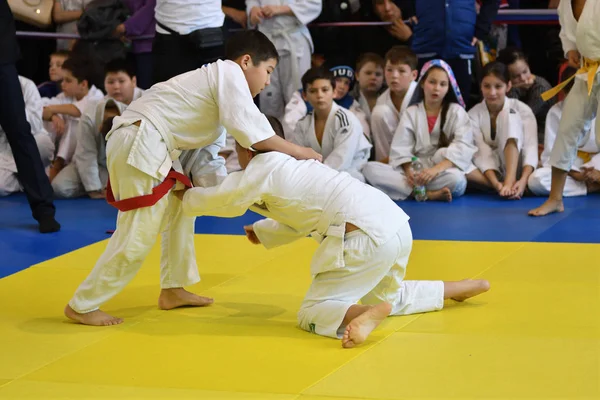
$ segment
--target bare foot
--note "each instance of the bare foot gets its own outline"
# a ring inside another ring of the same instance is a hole
[[[509,197],[514,195],[514,191],[513,188],[514,184],[506,183],[505,181],[505,183],[499,191],[499,195],[502,197]]]
[[[458,289],[459,293],[451,298],[458,302],[462,302],[467,299],[488,291],[490,288],[490,283],[486,280],[474,280],[466,279],[462,281],[456,283],[462,286]]]
[[[493,185],[494,188],[500,196],[501,190],[502,190],[504,186],[502,182],[495,182],[497,183]]]
[[[172,288],[168,289],[162,289],[158,301],[159,308],[163,310],[168,310],[179,307],[188,306],[200,307],[209,305],[213,303],[213,299],[211,298],[203,297],[189,292],[182,288]]]
[[[562,200],[557,200],[549,198],[539,207],[529,211],[528,215],[533,216],[543,216],[557,212],[564,212],[564,205]]]
[[[433,191],[427,191],[427,196],[428,200],[436,201],[440,201],[451,202],[452,200],[452,194],[449,188],[446,187],[439,190]]]
[[[104,326],[117,325],[122,323],[123,319],[112,316],[100,310],[96,310],[88,313],[79,313],[75,311],[67,304],[64,311],[65,316],[74,321],[85,325],[98,326]]]
[[[346,327],[342,340],[342,346],[345,348],[351,348],[364,342],[368,336],[391,312],[392,306],[388,303],[384,302],[374,306],[351,321]]]

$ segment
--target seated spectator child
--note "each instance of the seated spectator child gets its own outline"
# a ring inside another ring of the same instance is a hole
[[[516,99],[507,98],[506,94],[511,86],[507,68],[503,63],[493,62],[486,65],[483,70],[481,88],[484,100],[472,108],[469,112],[476,146],[478,150],[473,160],[476,167],[467,177],[468,181],[490,188],[503,197],[511,199],[519,199],[523,196],[529,177],[538,165],[537,126],[535,117],[528,105]]]
[[[451,68],[444,61],[436,59],[426,63],[421,71],[421,78],[413,96],[412,103],[402,116],[391,145],[389,164],[370,162],[363,168],[363,173],[368,183],[388,194],[394,200],[404,200],[410,196],[415,186],[425,186],[427,200],[448,201],[465,193],[466,186],[466,172],[471,166],[476,149],[473,144],[473,136],[468,114],[464,109],[464,102]],[[418,158],[425,168],[416,174],[411,167],[413,158]]]
[[[366,137],[370,140],[370,129],[365,112],[361,109],[360,105],[349,93],[354,83],[354,71],[351,67],[344,65],[338,65],[329,69],[333,74],[336,84],[334,92],[334,101],[340,106],[351,111],[357,117],[361,124]],[[286,105],[284,118],[282,123],[286,134],[292,134],[298,121],[307,114],[307,112],[312,111],[312,107],[303,96],[302,89],[294,93],[290,102]]]
[[[38,89],[41,97],[48,98],[56,97],[62,91],[61,87],[61,83],[63,76],[62,65],[69,56],[69,52],[65,50],[60,50],[50,54],[49,75],[50,80],[43,83],[38,86]]]
[[[370,127],[372,112],[376,104],[378,98],[384,90],[384,59],[376,53],[364,53],[359,58],[357,62],[355,79],[358,84],[355,84],[351,92],[351,94],[359,104],[361,109],[366,115],[367,121]]]
[[[386,53],[384,74],[388,89],[379,96],[371,116],[372,137],[375,150],[375,160],[384,163],[388,163],[391,142],[401,117],[410,102],[417,85],[415,81],[417,77],[417,57],[407,46],[394,46]]]
[[[361,123],[355,115],[346,109],[338,105],[333,101],[336,82],[331,72],[321,68],[312,68],[302,77],[303,91],[303,98],[311,104],[312,110],[299,121],[292,135],[286,134],[286,138],[293,143],[303,146],[310,147],[323,156],[323,163],[338,171],[346,171],[355,178],[364,181],[361,170],[368,160],[372,146],[364,135]]]
[[[64,167],[51,182],[56,196],[64,198],[80,197],[86,194],[91,198],[105,198],[106,194],[105,189],[108,176],[105,148],[106,143],[101,129],[107,120],[111,120],[118,115],[133,101],[141,97],[143,91],[136,86],[135,70],[130,63],[122,59],[116,59],[109,62],[105,67],[105,80],[104,85],[108,95],[98,102],[90,102],[83,112],[75,129],[76,141],[76,146],[72,162]]]
[[[508,47],[499,53],[497,61],[504,63],[508,68],[512,85],[511,89],[508,93],[508,97],[516,98],[528,105],[533,112],[536,118],[538,130],[538,143],[544,143],[545,120],[549,110],[555,103],[554,99],[545,101],[541,98],[541,94],[552,88],[549,82],[545,79],[531,73],[527,59],[524,53],[520,50],[514,47]]]
[[[102,99],[105,95],[93,85],[89,86],[90,78],[89,79],[90,69],[84,60],[71,57],[65,61],[62,67],[64,76],[61,84],[62,92],[56,97],[49,99],[43,99],[43,120],[49,122],[44,125],[58,143],[56,157],[50,170],[49,175],[51,182],[56,176],[72,159],[76,146],[76,134],[75,129],[82,113],[90,103]]]

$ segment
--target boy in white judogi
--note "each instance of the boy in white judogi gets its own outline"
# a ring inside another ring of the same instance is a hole
[[[568,174],[577,158],[578,145],[584,138],[598,112],[600,105],[600,80],[598,76],[600,59],[600,1],[574,0],[576,1],[561,1],[558,8],[558,13],[561,26],[561,40],[565,54],[572,66],[581,65],[573,86],[565,100],[558,131],[550,157],[550,164],[552,168],[552,176],[551,191],[546,202],[539,207],[530,211],[528,215],[537,216],[543,216],[551,213],[564,211],[564,206],[562,198],[565,185]],[[557,94],[570,81],[568,80],[541,96],[546,100]],[[600,143],[600,125],[596,124],[595,131],[596,141]]]
[[[371,114],[371,129],[373,142],[375,149],[375,160],[387,164],[389,161],[390,147],[401,117],[409,105],[417,85],[415,81],[417,77],[417,56],[406,46],[394,46],[386,53],[384,73],[388,88],[378,98],[375,106]]]
[[[503,64],[498,62],[491,62],[484,67],[482,75],[481,89],[484,99],[468,112],[473,130],[476,146],[478,150],[473,159],[476,170],[466,176],[470,182],[482,183],[496,191],[500,196],[512,199],[522,199],[529,178],[538,165],[537,123],[534,113],[528,105],[518,100],[506,96],[511,84],[507,67]]]
[[[275,149],[302,158],[322,158],[311,149],[301,148],[276,136],[264,115],[259,112],[252,99],[269,83],[269,77],[277,63],[278,52],[268,38],[258,31],[248,31],[232,36],[226,45],[226,61],[220,60],[153,86],[114,120],[112,130],[108,133],[106,149],[109,178],[107,186],[107,200],[120,211],[117,218],[117,229],[109,241],[106,249],[87,279],[82,283],[65,309],[66,316],[80,323],[91,325],[112,325],[121,323],[122,319],[111,316],[99,310],[100,306],[121,291],[136,274],[161,232],[162,238],[160,308],[165,310],[185,305],[200,306],[211,304],[212,300],[186,291],[183,287],[197,283],[200,279],[195,257],[194,238],[194,217],[183,216],[180,202],[170,193],[174,185],[191,186],[189,176],[184,175],[179,156],[183,150],[201,149],[225,137],[225,129],[246,147],[254,146],[258,150]]]
[[[463,109],[464,103],[450,67],[443,60],[433,60],[426,63],[423,67],[418,87],[413,95],[412,103],[402,116],[392,142],[389,165],[379,162],[370,162],[363,168],[363,173],[368,183],[381,190],[395,200],[404,200],[412,194],[415,185],[426,186],[428,200],[449,201],[465,193],[466,185],[466,174],[472,166],[472,158],[476,150],[473,144],[473,136],[468,113]],[[422,163],[425,169],[418,174],[414,173],[411,166],[412,157],[417,157]]]
[[[101,90],[89,84],[89,66],[82,60],[71,57],[62,64],[63,78],[61,83],[62,91],[58,96],[50,99],[45,98],[42,100],[43,106],[43,118],[46,122],[45,126],[58,144],[56,156],[49,174],[51,182],[56,176],[71,160],[75,151],[77,135],[76,130],[79,122],[79,118],[89,105],[101,100],[104,96]]]
[[[55,148],[54,143],[49,134],[44,128],[42,118],[42,101],[39,93],[33,81],[19,75],[19,80],[24,98],[26,118],[31,128],[31,132],[36,142],[44,167],[49,166],[54,156],[54,152]],[[18,180],[16,164],[5,133],[0,125],[0,196],[4,196],[23,190]]]
[[[353,98],[349,93],[354,83],[354,72],[352,68],[348,66],[336,66],[329,69],[333,74],[335,81],[334,99],[335,103],[353,113],[357,118],[361,124],[366,138],[371,142],[370,131],[370,127],[366,115],[358,101]],[[303,90],[296,91],[292,98],[285,108],[285,114],[283,118],[282,123],[286,137],[293,134],[297,123],[301,119],[314,109],[312,106],[303,96]]]
[[[371,142],[371,136],[370,125],[368,121],[367,115],[357,100],[350,93],[355,83],[354,70],[350,66],[344,65],[340,65],[330,68],[330,70],[333,74],[335,82],[334,95],[334,99],[337,104],[353,113],[359,121],[363,129],[363,133],[367,139]]]
[[[254,28],[255,26],[273,42],[280,55],[280,61],[271,79],[271,85],[260,94],[260,107],[263,113],[281,118],[284,114],[284,107],[291,99],[293,95],[301,86],[301,76],[311,67],[311,55],[314,49],[310,33],[306,25],[313,21],[320,15],[322,7],[322,0],[246,0],[247,13],[249,17],[249,28]]]
[[[252,243],[261,243],[268,249],[286,244],[310,235],[321,244],[313,256],[310,270],[313,280],[298,313],[298,322],[301,329],[325,336],[341,339],[343,347],[353,347],[363,342],[373,329],[389,315],[405,315],[443,309],[445,297],[460,301],[489,290],[489,283],[485,280],[452,282],[432,281],[403,281],[412,247],[412,236],[407,215],[383,193],[354,179],[348,173],[336,171],[315,161],[298,161],[284,154],[273,152],[258,154],[243,149],[238,145],[240,163],[244,170],[230,174],[220,185],[210,188],[197,188],[177,193],[183,202],[183,209],[186,214],[232,217],[244,214],[248,208],[268,218],[245,227],[246,233]]]
[[[293,134],[299,121],[306,116],[309,111],[312,111],[312,106],[303,98],[303,89],[295,91],[290,100],[285,106],[284,115],[281,121],[286,137],[287,137]]]
[[[356,83],[351,92],[351,94],[359,104],[361,110],[365,113],[367,121],[370,127],[371,121],[371,115],[378,98],[386,89],[383,85],[384,81],[384,71],[385,63],[383,58],[379,55],[375,53],[365,53],[359,56],[356,66]]]
[[[339,171],[346,171],[355,178],[365,182],[361,170],[367,162],[370,154],[371,145],[363,134],[362,127],[357,118],[349,111],[335,104],[333,100],[335,81],[331,72],[318,68],[312,68],[302,78],[303,89],[305,97],[314,110],[299,121],[293,134],[285,137],[290,141],[299,145],[310,147],[322,154],[324,164]]]
[[[595,139],[595,130],[596,118],[591,123],[590,128],[578,146],[577,158],[567,176],[562,196],[568,197],[575,196],[583,196],[590,193],[600,190],[600,182],[596,182],[591,176],[600,174],[600,151]],[[546,118],[544,150],[541,157],[542,167],[536,170],[530,177],[528,183],[529,189],[537,196],[549,195],[551,188],[551,173],[550,157],[555,141],[563,111],[564,101],[560,101],[551,108]],[[563,81],[575,72],[575,68],[571,68],[563,74]],[[570,88],[568,84],[563,90],[567,93]]]
[[[138,88],[134,68],[124,60],[117,59],[109,62],[105,67],[105,87],[107,95],[104,99],[89,104],[82,114],[76,127],[76,146],[72,162],[63,168],[53,180],[52,185],[56,196],[64,198],[70,198],[82,196],[86,194],[92,198],[105,198],[105,189],[108,178],[108,171],[106,166],[105,137],[101,132],[101,128],[105,121],[121,114],[131,102],[141,97],[143,90]]]

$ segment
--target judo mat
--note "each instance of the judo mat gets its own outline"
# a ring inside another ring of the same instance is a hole
[[[242,225],[259,218],[251,213],[236,219],[199,218],[197,223],[196,248],[202,281],[190,290],[216,299],[210,307],[160,311],[156,305],[159,292],[159,248],[158,243],[131,284],[103,308],[108,312],[126,318],[123,325],[99,328],[71,324],[61,315],[64,306],[103,250],[116,213],[103,202],[83,199],[56,202],[62,231],[44,236],[36,233],[23,195],[0,199],[0,359],[0,399],[294,399],[317,400],[372,399],[600,399],[600,197],[567,199],[565,213],[538,219],[524,214],[541,199],[506,202],[486,196],[466,196],[451,204],[405,202],[400,205],[408,212],[416,239],[406,279],[442,279],[485,278],[491,282],[491,291],[464,303],[447,302],[441,312],[387,318],[360,348],[343,349],[339,341],[305,332],[296,327],[296,312],[310,281],[308,264],[317,243],[309,239],[269,251],[249,243],[241,234]]]

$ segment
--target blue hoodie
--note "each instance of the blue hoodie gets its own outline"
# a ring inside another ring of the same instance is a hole
[[[489,33],[491,24],[496,17],[499,6],[500,0],[483,0],[479,15],[477,15],[474,0],[417,0],[416,5],[416,15],[419,23],[413,26],[412,49],[420,58],[437,57],[444,59],[450,59],[462,57],[467,58],[472,58],[477,48],[471,45],[473,37],[484,39]]]

